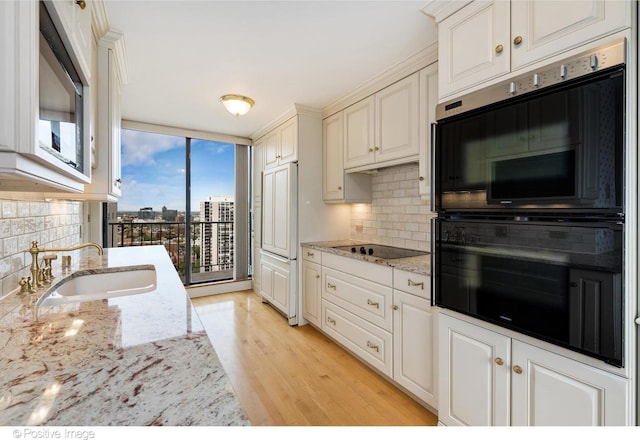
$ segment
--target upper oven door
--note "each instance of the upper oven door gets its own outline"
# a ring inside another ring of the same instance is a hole
[[[439,120],[436,127],[435,146],[435,208],[440,212],[470,211],[504,209],[533,210],[558,210],[623,212],[624,87],[624,65],[619,65],[611,68],[522,94],[514,93],[513,97],[480,106],[475,95],[459,99],[457,108],[454,103],[448,104],[455,115]],[[518,80],[502,86],[517,89]],[[464,106],[471,101],[471,111]]]

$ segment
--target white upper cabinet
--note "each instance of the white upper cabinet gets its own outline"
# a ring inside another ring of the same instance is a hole
[[[285,122],[275,129],[265,135],[261,141],[264,145],[264,160],[265,170],[282,164],[296,161],[298,158],[298,139],[296,118],[294,117]]]
[[[412,159],[417,161],[419,153],[419,75],[417,72],[393,84],[365,99],[344,109],[344,167],[349,173],[408,162]]]
[[[420,76],[420,140],[419,167],[419,194],[422,198],[431,199],[432,162],[431,161],[432,153],[431,124],[435,122],[435,111],[438,100],[438,63],[434,63],[419,72]]]
[[[80,67],[87,77],[88,80],[92,72],[90,68],[92,49],[91,9],[92,5],[92,1],[76,0],[56,0],[47,2],[52,5],[57,13],[57,19],[65,32],[67,41],[73,49],[73,54],[74,64]]]
[[[323,193],[323,201],[328,202],[371,202],[371,175],[354,173],[345,174],[343,162],[344,154],[344,120],[343,112],[339,112],[323,120]]]
[[[496,1],[476,0],[451,15],[438,17],[438,10],[431,11],[431,4],[424,8],[425,12],[436,17],[439,37],[438,45],[440,70],[439,75],[439,95],[441,99],[455,95],[465,90],[485,83],[501,76],[595,40],[608,34],[630,27],[632,2],[599,0],[577,1],[546,1],[540,0]]]
[[[128,76],[125,64],[124,35],[110,30],[97,44],[96,56],[97,60],[96,65],[97,101],[94,105],[97,124],[94,144],[95,146],[92,177],[91,183],[85,186],[85,191],[80,198],[85,199],[114,202],[121,196],[122,181],[121,172],[121,89]]]
[[[508,1],[475,1],[437,25],[439,38],[438,45],[440,72],[439,77],[439,96],[448,96],[458,91],[510,72],[510,54],[508,42],[510,35],[510,29],[508,24],[510,19],[510,5]]]
[[[74,2],[2,1],[0,5],[0,24],[4,34],[0,41],[0,64],[9,68],[0,70],[0,191],[20,191],[81,193],[91,177],[90,136],[91,114],[90,68],[92,44],[90,1],[83,9]],[[46,33],[58,36],[48,45],[39,31],[42,23]],[[61,62],[55,53],[68,53],[68,60]],[[49,47],[55,45],[55,52]]]

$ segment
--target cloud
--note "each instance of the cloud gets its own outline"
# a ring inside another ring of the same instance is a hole
[[[122,149],[122,166],[137,165],[152,166],[156,164],[155,155],[161,153],[174,149],[180,148],[185,149],[185,138],[181,137],[131,130],[123,129],[121,133]]]

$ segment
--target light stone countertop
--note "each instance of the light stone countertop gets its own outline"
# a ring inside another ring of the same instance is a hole
[[[118,426],[169,425],[179,426],[188,425],[208,426],[249,425],[248,420],[163,245],[105,249],[104,256],[98,256],[94,249],[87,249],[71,268],[62,270],[54,264],[55,285],[78,271],[123,271],[129,266],[147,264],[155,266],[157,275],[157,289],[146,293],[107,299],[39,307],[35,304],[38,297],[51,286],[43,288],[30,297],[13,293],[0,300],[0,372],[0,425]]]
[[[388,266],[398,269],[429,276],[431,275],[431,256],[429,252],[424,255],[404,258],[384,259],[379,257],[350,252],[333,248],[336,246],[357,246],[372,243],[352,240],[338,240],[336,241],[306,242],[301,244],[301,246],[355,259]]]

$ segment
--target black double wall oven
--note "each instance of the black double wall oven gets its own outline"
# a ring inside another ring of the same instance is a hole
[[[511,80],[437,106],[437,123],[432,126],[434,209],[438,214],[433,224],[434,252],[433,270],[436,305],[484,320],[602,360],[618,367],[623,367],[624,307],[623,247],[624,243],[625,41],[618,41]]]

